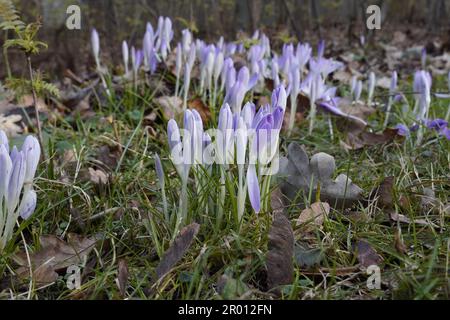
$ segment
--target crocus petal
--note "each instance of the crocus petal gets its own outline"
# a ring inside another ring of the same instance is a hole
[[[20,194],[24,183],[26,170],[26,166],[25,157],[24,153],[21,151],[16,154],[13,160],[12,158],[13,165],[9,183],[8,187],[7,196],[8,209],[11,213],[15,209],[19,201]]]
[[[19,209],[20,216],[24,219],[28,219],[31,216],[34,211],[36,207],[37,200],[37,196],[36,192],[32,189],[30,189],[25,192]]]
[[[25,140],[21,150],[22,150],[25,156],[26,162],[26,166],[25,183],[31,183],[35,175],[36,171],[40,158],[41,153],[41,149],[38,141],[35,137],[31,136],[27,136]]]
[[[12,170],[12,162],[7,150],[6,150],[5,146],[0,144],[0,203],[2,198],[5,194],[8,189],[8,188],[10,177]]]
[[[402,124],[399,124],[394,128],[397,129],[397,134],[401,136],[408,136],[410,135],[410,131],[408,127],[406,125]]]
[[[91,33],[91,43],[94,56],[97,62],[98,61],[100,49],[100,44],[99,35],[96,29],[93,29]]]
[[[7,136],[5,132],[1,130],[0,131],[0,145],[3,145],[8,153],[9,153],[9,144]]]
[[[247,173],[247,179],[248,193],[251,205],[255,212],[258,213],[260,212],[260,189],[257,176],[256,174],[256,170],[255,165],[250,164],[248,168]]]

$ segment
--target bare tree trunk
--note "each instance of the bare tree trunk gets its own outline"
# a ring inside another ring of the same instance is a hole
[[[314,29],[318,32],[319,38],[322,38],[322,34],[321,30],[320,19],[319,13],[318,4],[319,1],[315,0],[310,0],[310,7],[312,19],[314,23]]]
[[[299,27],[298,27],[289,7],[286,1],[287,0],[282,0],[283,5],[286,13],[289,18],[290,23],[292,28],[293,29],[298,40],[302,39],[301,38],[301,35]]]
[[[251,30],[249,31],[253,32],[256,31],[259,27],[260,18],[261,14],[262,6],[262,1],[260,0],[247,0],[247,5],[249,13],[250,20],[251,26]]]

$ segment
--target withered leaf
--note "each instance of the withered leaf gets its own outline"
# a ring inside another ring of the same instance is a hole
[[[369,198],[373,200],[377,200],[377,204],[379,208],[386,209],[392,209],[394,204],[394,199],[393,190],[395,182],[395,176],[390,176],[383,179],[379,186],[372,191]]]
[[[363,240],[358,240],[354,247],[355,254],[357,255],[357,258],[359,262],[362,267],[366,268],[372,265],[378,265],[382,263],[383,259],[372,247],[367,241]]]
[[[189,248],[194,238],[197,234],[199,230],[200,225],[196,223],[192,223],[182,229],[177,237],[169,248],[165,253],[156,269],[156,276],[158,280],[165,276],[174,267],[176,263],[180,261],[185,254]]]
[[[294,240],[294,236],[290,221],[281,213],[275,213],[273,222],[269,233],[268,252],[266,257],[268,289],[273,289],[283,285],[291,284],[293,280],[293,260]]]
[[[30,254],[30,260],[32,265],[33,275],[33,280],[37,283],[43,284],[53,282],[57,276],[57,271],[62,270],[72,265],[78,265],[82,263],[85,257],[87,257],[93,248],[97,240],[93,238],[87,238],[71,233],[67,234],[67,243],[53,235],[40,236],[41,249]],[[13,257],[17,264],[20,266],[17,271],[20,277],[25,278],[29,276],[29,267],[26,252],[21,252]]]
[[[118,286],[122,297],[125,297],[128,284],[129,273],[128,266],[128,265],[125,259],[120,259],[118,262],[118,277],[117,282],[118,280]]]
[[[379,134],[366,131],[360,132],[359,133],[349,132],[347,136],[345,141],[341,142],[341,145],[347,150],[357,150],[363,148],[367,146],[373,146],[388,143],[393,141],[397,138],[402,138],[398,133],[397,129],[386,128],[383,132]]]
[[[284,200],[285,196],[284,196],[279,188],[277,188],[271,192],[271,207],[273,212],[276,213],[284,213],[286,204],[285,206]]]
[[[309,158],[304,147],[296,143],[291,143],[288,147],[288,156],[280,159],[280,169],[277,177],[281,180],[280,187],[281,191],[291,200],[298,198],[297,196],[303,194],[307,195],[311,191],[314,196],[320,187],[320,198],[334,207],[350,207],[356,202],[360,200],[363,190],[351,181],[346,175],[342,174],[333,179],[336,168],[335,160],[332,156],[325,153],[319,153]]]
[[[330,209],[330,205],[325,202],[316,202],[311,205],[311,207],[304,209],[297,220],[297,226],[301,225],[303,227],[303,231],[308,232],[312,232],[316,227],[321,227],[324,221],[325,217],[329,215]]]
[[[296,243],[294,250],[294,256],[296,265],[300,267],[306,268],[310,268],[316,265],[320,264],[323,258],[323,251],[319,248],[312,248],[306,243],[298,242],[300,243]]]

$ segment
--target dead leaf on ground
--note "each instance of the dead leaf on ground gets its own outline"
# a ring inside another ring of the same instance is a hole
[[[291,143],[288,147],[288,156],[280,158],[280,169],[277,177],[281,180],[280,188],[284,195],[291,200],[302,198],[297,196],[302,194],[309,195],[312,187],[313,202],[320,184],[320,196],[321,200],[328,203],[333,207],[350,207],[356,202],[361,200],[363,190],[351,181],[346,175],[342,174],[333,179],[336,168],[335,160],[332,156],[325,153],[319,153],[309,158],[304,148],[296,143]],[[299,205],[304,206],[301,202]]]
[[[53,235],[41,236],[40,241],[41,248],[37,251],[30,254],[30,259],[33,272],[33,280],[39,284],[47,284],[55,281],[58,276],[57,272],[73,265],[80,265],[89,254],[94,247],[97,240],[93,238],[88,238],[71,233],[67,234],[67,243]],[[29,267],[26,252],[21,252],[13,257],[13,258],[19,266],[17,273],[21,278],[25,278],[29,277]]]
[[[0,130],[1,130],[5,132],[7,136],[11,137],[15,137],[19,135],[23,131],[21,126],[18,124],[22,119],[23,118],[19,115],[13,115],[5,116],[1,114],[0,115]]]
[[[297,220],[297,226],[302,226],[304,232],[311,232],[318,228],[322,226],[325,219],[329,214],[330,210],[330,205],[325,202],[317,202],[312,204],[310,208],[304,209]]]
[[[23,95],[18,101],[19,104],[25,107],[28,107],[33,106],[34,108],[34,103],[33,96],[31,95]],[[48,107],[44,100],[42,98],[38,98],[37,101],[37,106],[39,111],[48,111]]]
[[[357,134],[349,133],[346,138],[345,141],[341,141],[341,145],[344,149],[349,150],[356,150],[361,149],[368,146],[372,146],[389,143],[393,141],[397,138],[401,139],[405,137],[398,135],[398,130],[396,129],[386,128],[382,133],[378,134],[366,131]]]
[[[279,188],[277,188],[271,192],[271,206],[273,213],[284,213],[286,205],[285,204],[285,196],[284,196]]]
[[[161,96],[163,97],[159,97],[154,100],[156,103],[162,107],[162,112],[164,116],[167,120],[170,119],[174,118],[183,111],[183,102],[181,98],[177,96]]]
[[[196,99],[190,100],[188,102],[188,107],[191,109],[195,109],[200,115],[202,119],[203,123],[208,123],[211,117],[211,115],[209,107],[199,98],[194,98]]]
[[[324,254],[321,248],[314,248],[310,247],[310,245],[305,242],[300,242],[295,244],[294,253],[294,260],[296,265],[302,268],[310,268],[314,266],[319,265],[323,258]]]
[[[182,258],[186,253],[198,232],[199,231],[200,225],[196,223],[192,223],[182,229],[176,239],[165,253],[156,269],[156,276],[157,280],[161,280]]]
[[[275,213],[273,222],[269,233],[268,252],[266,257],[268,288],[273,289],[283,285],[291,284],[293,280],[293,260],[294,240],[294,236],[290,221],[281,213]]]
[[[122,297],[125,297],[128,284],[129,273],[128,266],[128,265],[125,259],[120,259],[118,262],[118,276],[117,281],[120,292]]]
[[[369,196],[369,199],[376,200],[379,208],[386,209],[393,209],[394,203],[394,194],[395,176],[390,176],[383,179],[379,186],[373,190]]]
[[[103,171],[99,169],[88,168],[89,179],[90,181],[95,184],[101,184],[105,185],[107,184],[109,180],[109,176]]]
[[[354,250],[357,257],[358,261],[362,267],[367,268],[372,265],[376,265],[379,266],[379,264],[383,262],[384,259],[379,255],[367,241],[363,240],[358,240],[356,244],[354,246]]]

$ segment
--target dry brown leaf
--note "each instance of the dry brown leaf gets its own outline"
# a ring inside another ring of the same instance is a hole
[[[122,297],[125,297],[128,284],[129,273],[127,261],[121,258],[118,262],[118,276],[117,281],[120,292]]]
[[[390,176],[383,179],[379,186],[372,191],[369,198],[373,200],[377,200],[377,204],[379,208],[386,209],[392,209],[394,205],[394,197],[393,190],[395,183],[395,176]]]
[[[359,240],[354,246],[354,250],[356,255],[359,262],[362,267],[366,268],[372,265],[378,265],[382,263],[383,259],[372,247],[367,241],[363,240]]]
[[[23,95],[18,101],[19,104],[25,107],[27,107],[34,106],[34,102],[33,97],[32,95]],[[37,106],[39,111],[48,111],[48,107],[43,99],[39,98],[37,100]]]
[[[297,226],[303,226],[305,232],[310,232],[317,228],[322,226],[325,218],[329,215],[330,209],[330,205],[325,202],[317,202],[312,204],[310,208],[304,209],[297,220]]]
[[[284,213],[285,206],[286,206],[284,202],[285,197],[279,188],[277,188],[271,192],[271,206],[273,213]]]
[[[53,235],[41,236],[40,241],[41,249],[30,254],[30,259],[33,272],[33,279],[36,283],[43,284],[50,283],[56,280],[58,275],[57,271],[62,270],[70,266],[82,264],[85,257],[87,257],[96,244],[96,239],[92,238],[86,238],[75,234],[69,233],[67,236],[67,243]],[[20,278],[25,278],[29,277],[29,266],[26,252],[21,252],[13,257],[19,265],[17,272]]]
[[[155,102],[162,107],[162,112],[164,116],[166,119],[170,119],[175,118],[176,115],[180,114],[183,110],[183,102],[181,98],[176,96],[163,96],[155,99]]]
[[[0,130],[4,131],[5,132],[7,136],[12,137],[18,136],[23,131],[21,125],[20,127],[17,123],[21,121],[22,117],[19,115],[13,115],[5,116],[1,114],[0,115]]]
[[[341,145],[344,149],[349,150],[357,150],[363,148],[367,146],[373,146],[388,143],[392,141],[397,138],[401,139],[402,137],[398,135],[398,131],[399,130],[395,129],[388,128],[380,134],[364,131],[358,134],[355,134],[350,132],[347,136],[345,141],[341,141]]]
[[[269,234],[268,252],[266,257],[268,284],[268,289],[273,289],[283,285],[291,284],[293,280],[293,264],[294,236],[290,221],[281,213],[275,213],[273,222]]]
[[[195,99],[188,101],[188,107],[191,109],[195,109],[200,115],[202,119],[203,123],[207,123],[211,117],[211,115],[209,107],[199,98],[195,98]]]
[[[165,253],[156,269],[156,276],[158,281],[167,274],[175,265],[179,261],[180,261],[187,251],[198,232],[200,227],[200,225],[196,223],[192,223],[182,229],[176,239]]]
[[[103,171],[98,169],[89,168],[88,171],[89,175],[89,179],[92,183],[97,184],[102,184],[104,185],[108,183],[109,179],[108,175]]]

